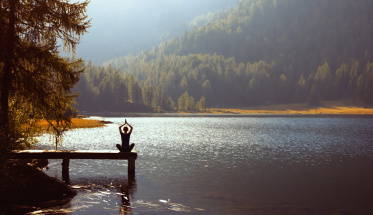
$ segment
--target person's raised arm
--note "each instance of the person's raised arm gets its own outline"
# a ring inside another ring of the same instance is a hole
[[[130,133],[132,133],[133,129],[133,127],[129,124],[127,122],[127,124],[130,128],[129,134]]]
[[[119,129],[120,133],[123,133],[122,128],[122,127],[126,125],[127,124],[124,124],[120,126]]]

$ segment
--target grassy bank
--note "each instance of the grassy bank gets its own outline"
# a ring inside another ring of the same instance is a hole
[[[79,118],[73,118],[71,119],[72,123],[70,127],[71,129],[80,128],[88,128],[101,127],[105,125],[104,123],[98,120],[89,119]],[[48,128],[48,123],[46,120],[42,120],[39,122],[39,126],[40,124],[42,130],[47,130]]]
[[[351,101],[326,101],[317,106],[310,106],[305,103],[294,104],[280,105],[262,106],[246,108],[212,108],[207,110],[208,113],[217,114],[228,114],[226,113],[235,114],[373,114],[373,106],[365,106],[361,104],[357,104]]]
[[[86,128],[101,127],[106,125],[102,122],[98,120],[91,119],[77,118],[73,118],[71,128]]]

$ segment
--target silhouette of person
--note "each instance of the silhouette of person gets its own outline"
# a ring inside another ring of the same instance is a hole
[[[135,144],[133,142],[131,145],[129,144],[130,140],[130,137],[133,130],[133,128],[130,124],[129,125],[125,119],[125,124],[121,125],[119,128],[120,136],[121,134],[122,145],[116,144],[116,146],[119,150],[121,152],[131,152]]]

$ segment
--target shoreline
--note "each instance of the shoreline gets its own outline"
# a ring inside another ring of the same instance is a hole
[[[208,109],[206,113],[213,114],[260,114],[265,115],[269,114],[286,115],[291,115],[295,114],[304,115],[373,115],[373,108],[369,108],[350,106],[349,107],[343,106],[336,106],[332,107],[318,107],[301,109],[291,108],[278,109],[262,108],[251,108],[243,109],[237,108],[214,108]]]
[[[207,109],[207,112],[213,114],[260,114],[264,115],[268,114],[277,115],[290,115],[294,114],[307,115],[373,115],[373,105],[365,105],[361,103],[350,100],[338,100],[334,101],[322,101],[319,105],[311,106],[306,103],[283,104],[275,105],[261,106],[253,107],[231,108],[211,108]]]
[[[71,118],[71,122],[70,129],[83,128],[90,128],[101,127],[106,126],[104,125],[111,122],[102,121],[94,119],[86,118]],[[48,130],[49,126],[46,120],[41,120],[38,124],[41,128],[41,130],[46,131]]]
[[[263,116],[277,115],[337,115],[373,115],[373,105],[368,106],[368,105],[357,104],[351,101],[326,101],[316,106],[310,106],[306,103],[288,104],[274,105],[250,107],[241,107],[219,108],[220,107],[212,108],[207,108],[206,111],[195,111],[187,112],[175,111],[147,113],[138,113],[116,112],[89,113],[84,113],[90,117],[83,119],[87,120],[91,117],[134,117],[157,116],[161,117],[174,116],[183,116],[222,115],[265,115]]]

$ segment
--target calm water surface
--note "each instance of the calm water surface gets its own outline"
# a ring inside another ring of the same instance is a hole
[[[138,154],[135,177],[127,176],[127,161],[97,160],[70,160],[70,182],[78,191],[78,195],[61,206],[49,206],[33,213],[100,214],[365,214],[373,211],[373,118],[366,117],[244,117],[224,116],[226,117],[130,117],[126,119],[134,128],[131,139]],[[120,143],[118,125],[124,123],[124,118],[105,118],[114,123],[102,128],[72,130],[67,132],[59,149],[116,149],[115,144]],[[50,169],[45,172],[61,179],[61,160],[50,160]],[[49,136],[40,137],[39,148],[53,149]]]

